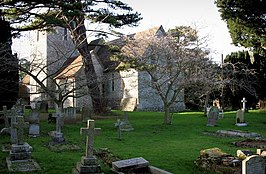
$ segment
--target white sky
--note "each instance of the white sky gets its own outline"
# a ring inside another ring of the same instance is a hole
[[[134,28],[128,28],[128,27],[123,30],[125,34],[137,32],[157,26],[162,25],[166,31],[170,28],[174,28],[176,26],[186,25],[187,26],[196,26],[201,32],[209,35],[210,42],[208,43],[213,52],[215,52],[214,56],[214,60],[221,61],[221,54],[227,55],[234,51],[241,50],[241,49],[236,47],[231,44],[232,42],[225,22],[221,20],[220,13],[219,15],[218,9],[214,3],[214,0],[165,0],[161,1],[157,0],[123,0],[136,11],[140,13],[143,18],[138,27]]]
[[[205,36],[207,32],[209,36],[209,46],[213,53],[212,55],[215,61],[221,61],[221,54],[227,55],[234,51],[241,50],[241,49],[236,47],[231,44],[231,39],[225,22],[221,20],[220,15],[218,9],[214,3],[214,0],[165,0],[161,1],[157,0],[121,0],[131,6],[134,10],[139,12],[143,18],[140,22],[139,26],[133,28],[129,27],[125,27],[118,31],[121,31],[125,34],[133,33],[145,30],[153,27],[162,25],[166,31],[170,28],[174,28],[176,26],[186,25],[187,26],[196,26]],[[15,51],[17,51],[20,56],[25,56],[29,50],[26,46],[27,44],[28,38],[26,37],[23,42],[13,41],[13,47]]]

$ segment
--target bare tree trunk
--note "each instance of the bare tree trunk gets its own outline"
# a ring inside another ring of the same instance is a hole
[[[171,124],[170,111],[169,107],[166,103],[164,106],[164,124],[167,125]]]
[[[207,108],[210,95],[207,91],[207,93],[205,98],[204,109],[204,115],[207,116]]]

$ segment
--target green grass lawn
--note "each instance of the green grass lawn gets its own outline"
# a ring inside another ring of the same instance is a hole
[[[116,156],[121,159],[138,157],[142,157],[149,161],[152,165],[176,174],[198,174],[203,172],[196,168],[193,162],[199,155],[200,150],[208,148],[218,147],[228,154],[235,155],[238,148],[231,143],[237,140],[241,140],[241,138],[215,137],[202,134],[205,131],[230,130],[238,130],[258,133],[266,138],[266,114],[255,111],[251,111],[245,114],[245,119],[248,123],[248,127],[237,127],[234,125],[236,112],[226,112],[224,118],[218,121],[218,125],[214,127],[206,127],[207,119],[202,112],[186,112],[173,114],[173,125],[163,126],[163,113],[157,112],[133,112],[128,114],[130,123],[134,126],[134,131],[122,133],[122,141],[118,140],[118,135],[117,130],[114,126],[117,116],[122,117],[122,112],[114,111],[114,117],[109,119],[104,119],[96,120],[95,127],[102,128],[102,134],[95,137],[94,149],[107,148]],[[71,150],[55,152],[48,149],[47,145],[51,138],[46,133],[55,129],[55,125],[46,123],[48,121],[41,121],[41,136],[37,138],[26,138],[26,140],[33,148],[32,158],[38,162],[42,170],[28,173],[53,174],[71,174],[72,170],[80,160],[81,156],[85,154],[85,138],[79,134],[80,127],[86,127],[86,123],[80,123],[73,125],[64,125],[63,132],[68,143],[76,144],[82,149],[76,150]],[[8,173],[4,158],[8,156],[8,152],[0,152],[1,161],[0,162],[0,173]],[[9,136],[5,136],[1,135],[0,144],[9,143]],[[110,173],[108,166],[103,166],[104,173]]]

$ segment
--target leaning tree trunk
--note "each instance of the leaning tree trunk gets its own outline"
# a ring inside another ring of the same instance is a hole
[[[86,33],[86,29],[84,25],[84,18],[79,21],[76,22],[79,24],[78,27],[75,26],[71,26],[71,30],[73,35],[73,40],[80,54],[82,55],[84,64],[85,64],[85,73],[87,81],[87,85],[90,92],[91,97],[92,101],[93,111],[96,113],[100,113],[105,112],[106,108],[105,102],[103,102],[103,98],[100,91],[98,79],[93,64],[90,51],[89,49],[89,45],[87,41]]]

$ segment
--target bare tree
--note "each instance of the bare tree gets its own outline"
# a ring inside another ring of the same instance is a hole
[[[136,35],[133,37],[127,39],[127,44],[122,48],[121,53],[118,57],[124,63],[124,68],[134,68],[140,71],[147,73],[149,77],[146,82],[153,88],[160,97],[164,106],[164,124],[171,124],[170,113],[170,108],[179,102],[184,101],[183,97],[184,89],[196,83],[206,83],[206,81],[210,81],[207,76],[211,62],[208,58],[208,52],[203,49],[197,34],[196,30],[193,30],[189,27],[181,27],[180,30],[185,32],[183,34],[179,31],[174,33],[151,36],[152,35]]]

